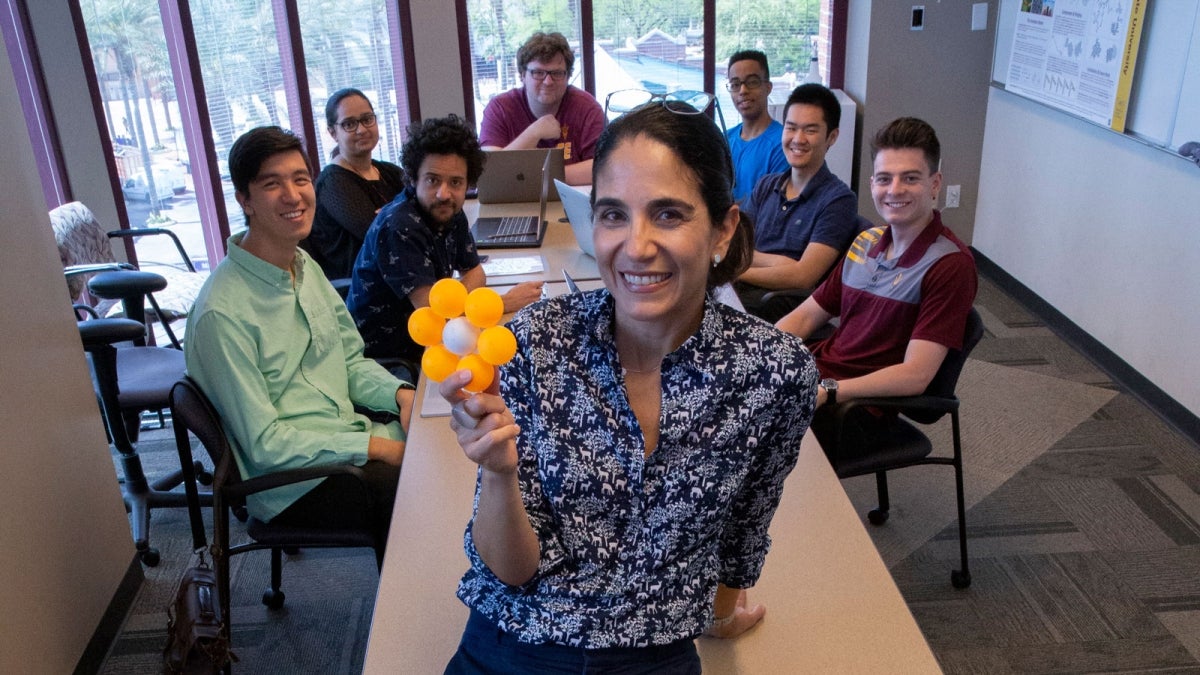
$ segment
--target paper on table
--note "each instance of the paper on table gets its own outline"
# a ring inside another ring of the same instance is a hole
[[[438,417],[449,416],[451,413],[451,405],[439,394],[438,387],[438,383],[431,381],[426,381],[420,414],[421,417]]]
[[[499,276],[532,274],[544,272],[546,264],[544,258],[540,255],[532,255],[509,257],[501,257],[493,254],[483,265],[484,272],[489,277]]]

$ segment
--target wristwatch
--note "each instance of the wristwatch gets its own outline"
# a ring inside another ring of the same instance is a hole
[[[836,405],[838,386],[838,381],[831,378],[825,378],[820,381],[819,386],[825,390],[827,394],[826,405]]]

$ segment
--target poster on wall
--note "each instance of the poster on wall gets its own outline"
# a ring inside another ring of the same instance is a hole
[[[1022,0],[1013,37],[1006,89],[1123,133],[1147,0]]]

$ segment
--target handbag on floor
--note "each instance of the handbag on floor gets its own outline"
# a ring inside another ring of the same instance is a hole
[[[203,549],[199,549],[199,563],[184,572],[172,603],[168,609],[167,645],[164,650],[164,671],[173,675],[184,673],[219,672],[237,659],[230,649],[229,642],[222,633],[222,618],[216,576],[205,560]]]

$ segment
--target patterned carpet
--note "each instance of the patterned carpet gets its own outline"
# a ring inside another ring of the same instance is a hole
[[[987,494],[967,489],[980,497],[967,515],[973,582],[969,591],[955,591],[948,582],[948,572],[957,557],[954,522],[903,558],[889,563],[899,587],[946,673],[1200,673],[1200,474],[1200,449],[1173,431],[986,279],[977,301],[989,332],[973,355],[998,371],[1017,370],[1112,394],[1087,403],[1058,401],[1003,419],[1018,436],[1052,418],[1060,422],[1068,407],[1086,415]],[[1001,372],[988,380],[1015,406],[1026,396],[1041,397],[1034,382],[1013,389]],[[966,443],[1003,443],[1019,454],[1002,429],[993,429],[990,438],[967,438]],[[981,413],[971,403],[972,392],[962,391],[964,419]],[[872,528],[878,542],[897,521],[896,515],[882,528]],[[923,516],[924,506],[913,506],[906,515]],[[969,467],[976,461],[968,449],[965,460]]]
[[[1200,672],[1200,450],[1168,427],[985,277],[977,304],[988,330],[960,379],[972,581],[970,590],[955,591],[948,580],[957,558],[952,476],[949,467],[918,467],[891,474],[892,517],[884,527],[867,526],[942,666],[949,673]],[[269,554],[257,551],[234,558],[234,644],[240,673],[360,673],[378,578],[370,551],[331,550],[284,556],[285,608],[270,612],[258,602],[269,578]],[[161,511],[154,515],[151,540],[162,552],[162,565],[151,569],[101,673],[156,673],[166,625],[165,609],[182,569],[189,564],[190,540],[183,512]],[[146,433],[140,446],[150,473],[176,462],[168,430]],[[874,481],[869,477],[846,480],[846,490],[863,513],[874,505]],[[931,432],[939,447],[948,447],[948,423],[938,423]]]

